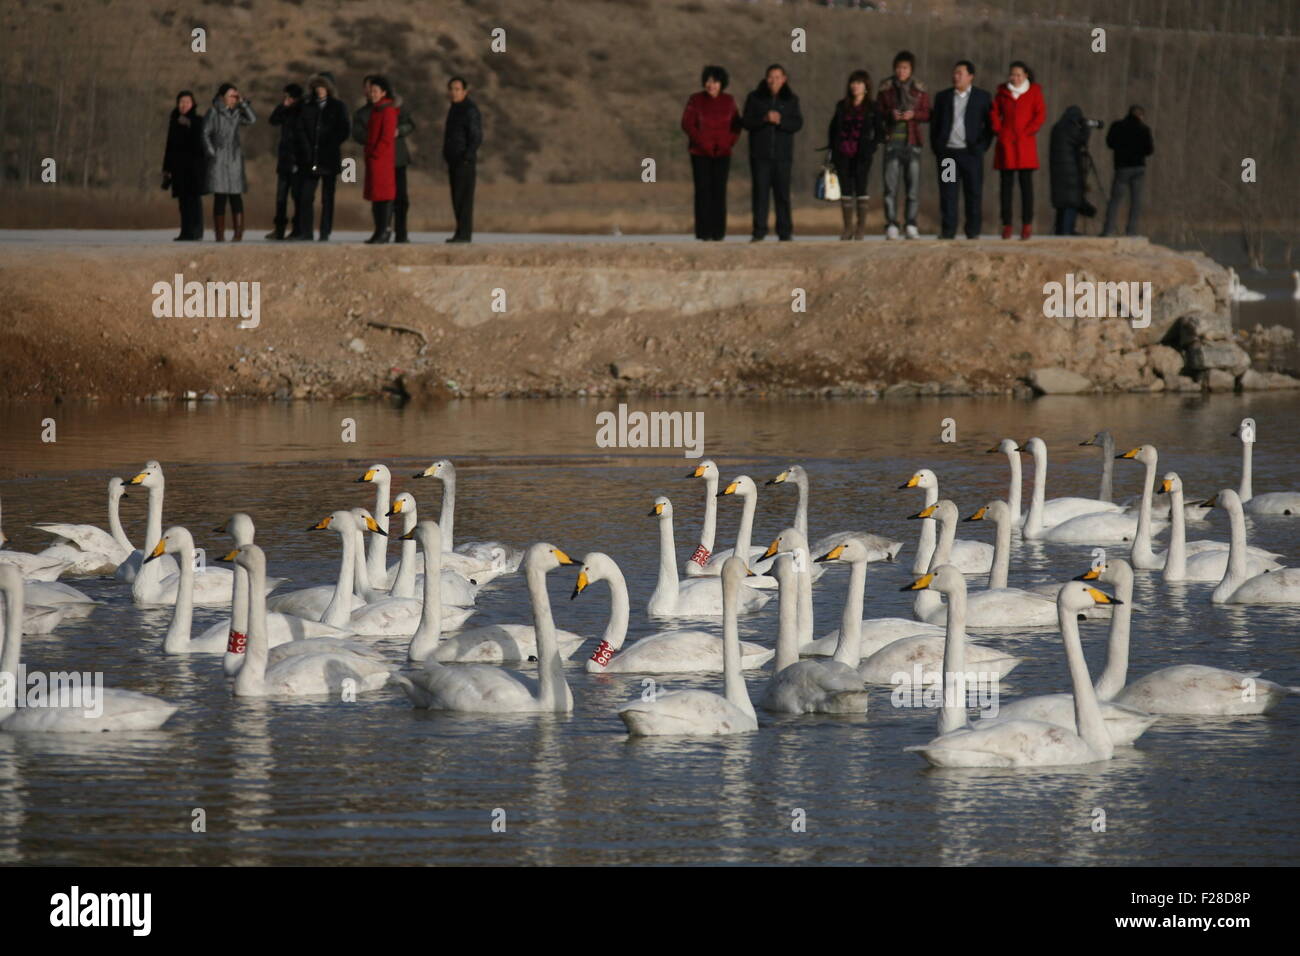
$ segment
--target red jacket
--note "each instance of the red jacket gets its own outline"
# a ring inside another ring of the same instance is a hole
[[[374,202],[395,200],[396,196],[396,179],[395,170],[398,109],[391,98],[385,97],[378,102],[370,112],[364,155],[366,164],[363,199]]]
[[[1038,169],[1039,165],[1035,136],[1045,122],[1046,114],[1045,102],[1039,84],[1031,82],[1028,90],[1017,99],[1003,82],[998,88],[992,110],[992,126],[997,139],[994,168],[999,170]]]
[[[689,138],[689,152],[694,155],[717,157],[729,156],[740,135],[741,123],[736,103],[730,95],[723,92],[714,97],[701,90],[689,98],[680,124]]]

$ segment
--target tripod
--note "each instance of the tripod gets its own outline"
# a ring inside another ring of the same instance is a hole
[[[1088,218],[1095,218],[1098,212],[1098,208],[1087,202],[1088,182],[1088,174],[1090,173],[1095,181],[1097,190],[1101,196],[1104,208],[1109,202],[1109,197],[1090,152],[1085,147],[1081,152],[1085,164],[1084,179],[1084,205],[1081,209],[1081,214]],[[1091,210],[1086,213],[1082,210]]]

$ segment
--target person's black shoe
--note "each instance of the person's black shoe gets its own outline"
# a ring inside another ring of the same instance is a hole
[[[292,233],[285,237],[286,241],[311,241],[313,237],[309,234],[296,233]]]
[[[409,238],[407,234],[403,232],[399,233],[396,233],[393,240],[396,243],[409,243]]]
[[[941,240],[954,240],[956,234],[942,233],[937,237]]]
[[[750,242],[753,243],[763,242],[765,238],[764,236],[752,236]]]
[[[793,241],[793,236],[779,236],[778,241],[782,242],[786,242]]]
[[[386,230],[381,233],[374,235],[365,241],[366,244],[383,244],[389,242],[391,237],[391,231]]]
[[[329,241],[329,234],[321,234],[317,240],[323,242]],[[312,236],[308,235],[303,238],[310,240]]]
[[[446,243],[469,243],[472,241],[468,238],[456,236],[452,236],[446,240],[445,239]]]

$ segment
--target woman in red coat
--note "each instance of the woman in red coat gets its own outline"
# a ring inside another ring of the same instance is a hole
[[[389,82],[382,76],[371,76],[367,93],[372,106],[369,118],[364,155],[366,163],[364,190],[364,199],[371,201],[375,230],[366,243],[387,243],[391,235],[389,224],[396,193],[396,140],[398,109],[394,102]]]
[[[1022,240],[1032,236],[1033,208],[1033,171],[1039,167],[1035,137],[1046,119],[1046,107],[1040,86],[1034,82],[1032,72],[1021,60],[1010,64],[1008,82],[998,88],[992,111],[992,126],[997,138],[994,167],[1001,171],[1000,194],[1003,239],[1011,239],[1015,180],[1019,179],[1022,201]]]
[[[740,116],[733,98],[724,92],[729,78],[726,70],[717,66],[705,66],[701,79],[704,89],[689,98],[680,124],[688,137],[694,184],[695,238],[706,241],[721,241],[726,235],[726,191],[731,152],[740,135]]]

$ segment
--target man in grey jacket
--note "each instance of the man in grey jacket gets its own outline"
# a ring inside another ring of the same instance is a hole
[[[409,115],[409,107],[394,91],[393,96],[395,105],[399,107],[395,149],[395,168],[396,198],[394,204],[394,243],[409,243],[408,226],[409,197],[407,183],[407,169],[410,159],[407,138],[415,131],[415,126]],[[352,125],[352,139],[362,146],[366,145],[369,120],[372,107],[368,100],[370,76],[363,78],[363,89],[368,101],[353,114]]]

